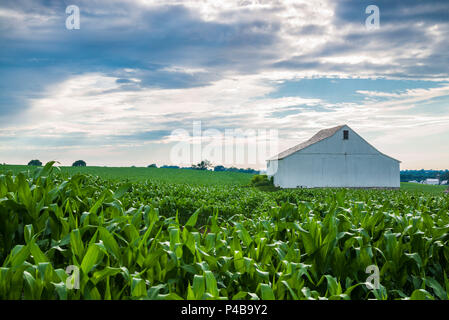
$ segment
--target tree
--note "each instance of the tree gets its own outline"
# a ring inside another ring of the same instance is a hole
[[[196,165],[192,165],[192,168],[199,170],[207,170],[210,166],[211,168],[212,164],[211,162],[207,160],[204,160],[202,161]]]
[[[82,160],[78,160],[76,161],[71,165],[74,167],[84,167],[86,166],[86,162]]]
[[[214,167],[214,171],[218,172],[221,171],[226,171],[226,168],[224,166],[220,165]]]
[[[27,164],[30,166],[42,166],[42,162],[36,159],[37,160],[32,160]]]
[[[157,165],[155,164],[151,164],[146,167],[150,168],[157,168]]]
[[[441,176],[440,179],[441,180],[449,180],[449,171],[444,172]]]

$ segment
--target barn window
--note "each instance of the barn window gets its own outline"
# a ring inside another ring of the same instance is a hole
[[[344,130],[343,133],[343,138],[344,140],[348,140],[349,132],[348,130]]]

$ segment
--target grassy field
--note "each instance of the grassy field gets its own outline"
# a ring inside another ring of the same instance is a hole
[[[122,167],[92,167],[60,167],[62,174],[68,176],[81,173],[96,176],[113,181],[120,181],[143,182],[147,180],[158,182],[162,182],[180,184],[200,185],[209,186],[217,185],[238,186],[247,186],[251,180],[252,174],[232,172],[218,172],[194,170],[187,170],[160,168]],[[440,186],[426,185],[414,183],[401,182],[401,190],[408,191],[417,191],[441,194],[448,186]],[[31,172],[35,170],[35,166],[11,165],[0,165],[0,172],[6,172],[10,171],[14,173],[25,171]]]
[[[441,194],[442,192],[448,188],[448,186],[438,185],[427,185],[415,183],[401,182],[401,190],[410,191],[420,191],[433,193],[437,194]]]
[[[202,185],[248,185],[251,178],[252,174],[234,172],[216,172],[210,171],[177,169],[159,168],[131,167],[99,167],[90,166],[86,167],[60,167],[62,174],[68,176],[81,173],[91,175],[98,176],[104,179],[116,181],[121,181],[142,182],[147,180],[179,184]],[[5,172],[9,171],[16,173],[23,171],[33,171],[37,168],[33,166],[11,165],[0,165],[0,172]]]

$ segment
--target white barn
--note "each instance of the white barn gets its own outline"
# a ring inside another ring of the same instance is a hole
[[[439,185],[440,183],[439,179],[427,178],[429,179],[424,180],[423,184],[432,185]]]
[[[380,152],[360,136],[347,125],[342,125],[335,127],[321,130],[310,139],[281,153],[267,161],[267,175],[274,177],[274,185],[284,188],[296,188],[303,187],[307,188],[322,187],[383,188],[400,188],[400,161],[395,159]]]

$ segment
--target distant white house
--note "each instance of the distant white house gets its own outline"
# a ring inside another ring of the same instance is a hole
[[[442,180],[440,184],[443,185],[447,185],[448,184],[448,180]]]
[[[267,175],[273,176],[274,184],[283,188],[292,188],[303,187],[307,188],[320,187],[377,187],[400,188],[400,161],[395,159],[380,152],[349,127],[345,124],[335,127],[321,130],[310,139],[283,152],[267,160]]]
[[[423,184],[432,185],[438,185],[440,184],[439,179],[435,179],[429,178],[425,180],[424,179]]]
[[[419,183],[419,182],[415,180],[412,180],[407,182],[411,183]]]

